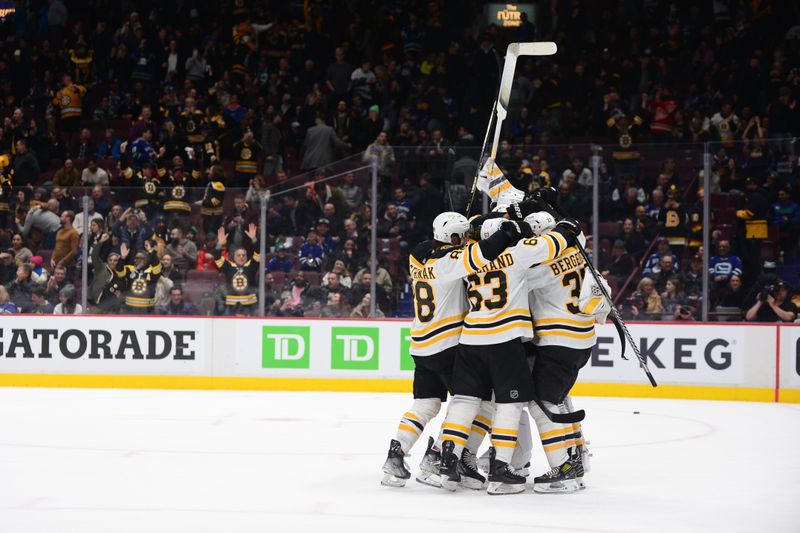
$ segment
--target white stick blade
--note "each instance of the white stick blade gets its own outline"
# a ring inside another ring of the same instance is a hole
[[[517,50],[516,54],[520,56],[542,56],[553,55],[557,53],[557,45],[553,42],[525,42],[521,43],[514,43],[508,47],[516,46]]]

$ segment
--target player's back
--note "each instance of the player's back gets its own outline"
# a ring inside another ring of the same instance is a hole
[[[409,262],[414,308],[414,317],[411,330],[410,354],[415,356],[434,355],[458,344],[467,305],[463,279],[464,271],[460,253],[468,248],[448,245],[437,247],[434,241],[426,241],[415,247],[410,255]]]
[[[529,303],[532,312],[535,332],[535,344],[541,346],[556,345],[579,349],[592,347],[595,343],[595,317],[582,313],[579,307],[579,298],[585,272],[585,260],[576,246],[568,247],[554,259],[542,263],[528,270],[527,281],[530,292]]]
[[[554,259],[566,245],[564,237],[554,232],[537,237],[524,239],[506,250],[495,259],[467,276],[467,298],[469,302],[469,311],[464,320],[464,326],[461,336],[461,343],[469,345],[487,345],[498,344],[517,338],[529,339],[533,337],[533,328],[528,300],[527,276],[531,265]]]

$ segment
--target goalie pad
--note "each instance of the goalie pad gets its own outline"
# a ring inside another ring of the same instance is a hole
[[[590,275],[584,278],[581,288],[579,299],[579,307],[582,313],[594,316],[597,323],[601,324],[605,324],[607,317],[611,310],[609,304],[596,280],[594,276]],[[611,295],[611,290],[606,280],[598,273],[599,280],[610,297]]]

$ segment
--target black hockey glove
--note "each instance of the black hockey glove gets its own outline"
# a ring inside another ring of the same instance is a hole
[[[577,242],[577,238],[582,230],[581,225],[576,220],[569,218],[565,218],[558,222],[553,230],[561,234],[567,242],[567,246],[572,246]]]
[[[531,197],[531,201],[536,201],[553,206],[556,205],[558,198],[558,194],[557,190],[553,187],[542,187],[532,192]]]

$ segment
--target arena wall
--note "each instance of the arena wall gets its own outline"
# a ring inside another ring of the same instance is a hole
[[[0,386],[21,386],[255,390],[410,391],[414,364],[408,353],[410,322],[402,320],[351,320],[204,318],[101,316],[46,316],[7,315],[0,317]],[[629,324],[632,335],[639,344],[660,387],[650,388],[629,346],[627,360],[621,359],[619,339],[612,325],[599,326],[597,346],[574,391],[578,395],[800,402],[800,326],[645,322]]]

